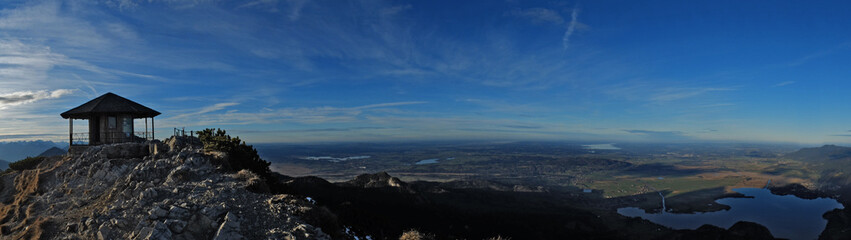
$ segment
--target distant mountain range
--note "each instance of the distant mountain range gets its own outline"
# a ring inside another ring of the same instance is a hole
[[[56,148],[65,152],[64,148],[68,148],[66,144],[49,141],[42,141],[28,141],[6,142],[0,142],[0,158],[7,162],[14,162],[29,157],[39,156],[47,150],[52,148]],[[56,153],[55,149],[53,152]]]
[[[66,150],[56,147],[52,147],[39,154],[38,157],[48,157],[62,155],[66,154],[67,152]]]
[[[844,160],[851,159],[851,147],[847,147],[832,145],[825,145],[821,147],[808,148],[804,148],[792,153],[786,154],[785,157],[796,160],[810,162],[822,162],[829,161]]]

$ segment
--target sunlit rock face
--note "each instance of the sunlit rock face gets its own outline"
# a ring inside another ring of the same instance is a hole
[[[168,139],[165,144],[156,141],[144,143],[128,143],[94,146],[77,155],[48,158],[32,170],[16,171],[3,174],[0,195],[1,238],[86,239],[328,239],[327,235],[319,229],[305,223],[295,215],[310,209],[314,206],[300,198],[287,195],[257,194],[246,189],[252,179],[239,174],[225,174],[213,163],[223,157],[223,153],[205,153],[197,139]]]

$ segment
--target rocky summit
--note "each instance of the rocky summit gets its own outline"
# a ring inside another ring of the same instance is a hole
[[[31,170],[7,171],[0,178],[0,238],[5,239],[329,239],[328,235],[318,228],[304,222],[299,215],[309,211],[315,206],[302,197],[280,194],[276,195],[251,192],[247,189],[258,179],[255,174],[246,170],[230,174],[217,163],[228,157],[224,153],[204,151],[197,138],[173,137],[164,142],[154,141],[93,146],[77,154],[48,157]]]

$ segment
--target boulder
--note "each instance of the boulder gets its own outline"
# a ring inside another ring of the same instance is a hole
[[[165,221],[165,223],[172,232],[177,234],[182,233],[187,224],[185,221],[173,219],[170,219]]]
[[[225,217],[224,221],[219,228],[213,240],[239,240],[244,238],[240,233],[240,225],[238,217],[234,214],[228,212]]]
[[[187,218],[190,214],[189,210],[185,208],[177,206],[172,206],[169,211],[168,216],[171,219],[182,219]]]
[[[148,146],[144,143],[120,143],[116,144],[112,144],[108,147],[102,149],[102,153],[106,158],[113,159],[117,159],[140,158],[149,155]]]

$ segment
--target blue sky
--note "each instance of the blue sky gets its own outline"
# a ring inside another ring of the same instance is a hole
[[[67,122],[58,114],[107,92],[119,94],[164,113],[156,119],[159,137],[169,135],[173,126],[193,129],[220,127],[251,142],[309,142],[443,140],[452,139],[634,141],[763,141],[817,144],[851,142],[851,67],[851,5],[842,1],[799,2],[773,1],[655,1],[648,3],[633,1],[352,1],[272,0],[246,1],[115,0],[111,1],[2,1],[0,10],[0,141],[41,139],[62,141],[67,135]]]

